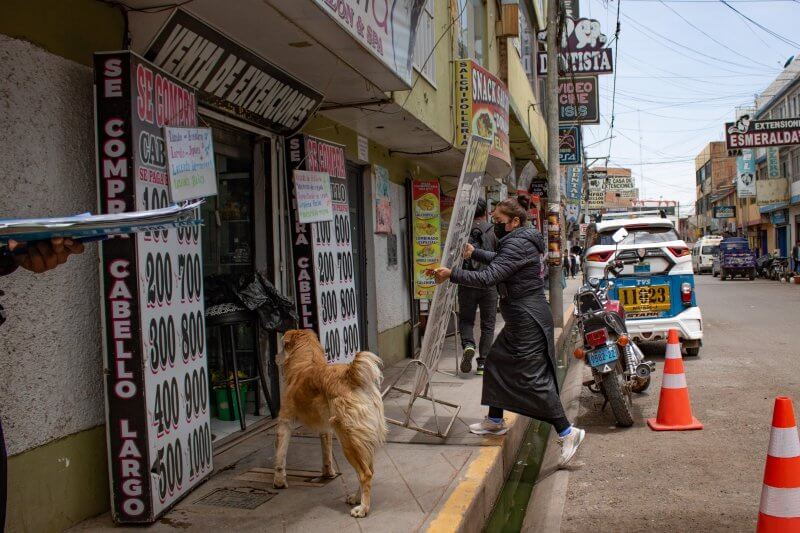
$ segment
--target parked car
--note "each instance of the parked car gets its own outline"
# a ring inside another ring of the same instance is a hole
[[[678,235],[671,221],[663,217],[649,216],[646,212],[635,214],[605,215],[587,228],[587,242],[584,263],[585,278],[603,278],[606,265],[611,261],[620,260],[626,264],[616,276],[615,285],[609,293],[611,298],[620,300],[625,309],[626,323],[629,334],[637,342],[666,340],[669,329],[677,329],[687,355],[696,356],[702,344],[703,332],[702,314],[696,298],[691,252],[687,245]],[[629,234],[616,246],[611,237],[621,227],[625,227]]]
[[[746,277],[754,281],[756,274],[756,261],[755,252],[750,250],[747,238],[741,237],[730,237],[722,240],[719,245],[719,253],[714,259],[712,267],[712,276],[719,276],[721,280],[732,279],[735,277]]]
[[[701,275],[706,272],[713,273],[713,261],[718,253],[719,248],[719,244],[722,240],[722,236],[704,236],[697,240],[694,245],[692,251],[692,264],[694,273]]]

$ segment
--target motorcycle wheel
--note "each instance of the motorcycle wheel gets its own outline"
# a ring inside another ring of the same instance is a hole
[[[604,395],[611,406],[612,413],[613,413],[618,425],[622,427],[629,427],[633,425],[634,421],[630,409],[630,404],[623,392],[622,376],[617,372],[611,372],[604,375],[600,385]]]

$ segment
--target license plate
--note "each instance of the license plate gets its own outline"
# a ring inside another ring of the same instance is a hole
[[[618,358],[618,354],[616,346],[612,345],[607,345],[588,353],[588,361],[590,366],[595,367],[610,363],[616,361]]]
[[[667,285],[656,285],[652,286],[624,287],[619,289],[619,293],[620,301],[626,312],[636,313],[649,312],[666,311],[670,310],[671,305],[670,294],[670,287]]]
[[[642,264],[638,264],[634,265],[634,273],[649,273],[650,271],[650,264],[648,263],[644,263]]]

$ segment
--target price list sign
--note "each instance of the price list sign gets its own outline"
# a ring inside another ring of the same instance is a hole
[[[103,311],[109,468],[114,519],[121,523],[148,523],[154,520],[212,472],[212,459],[200,231],[198,226],[152,231],[104,241],[101,252],[103,268]],[[169,185],[163,130],[165,126],[191,127],[196,125],[196,101],[194,91],[130,52],[95,54],[95,72],[99,197],[102,214],[159,208],[169,205]]]
[[[297,135],[287,141],[287,160],[290,166],[287,176],[298,170],[328,173],[330,178],[333,220],[303,224],[299,222],[295,187],[289,187],[290,201],[293,224],[293,256],[295,276],[296,299],[301,328],[316,330],[330,363],[346,363],[351,361],[360,348],[360,337],[355,279],[356,260],[353,255],[351,220],[346,175],[346,160],[343,146],[309,136]]]

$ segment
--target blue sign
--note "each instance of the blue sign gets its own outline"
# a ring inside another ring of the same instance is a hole
[[[779,225],[783,225],[787,224],[787,210],[779,210],[771,213],[771,220],[772,224]]]
[[[583,169],[581,166],[570,166],[566,168],[565,196],[569,200],[580,200],[582,191]]]

